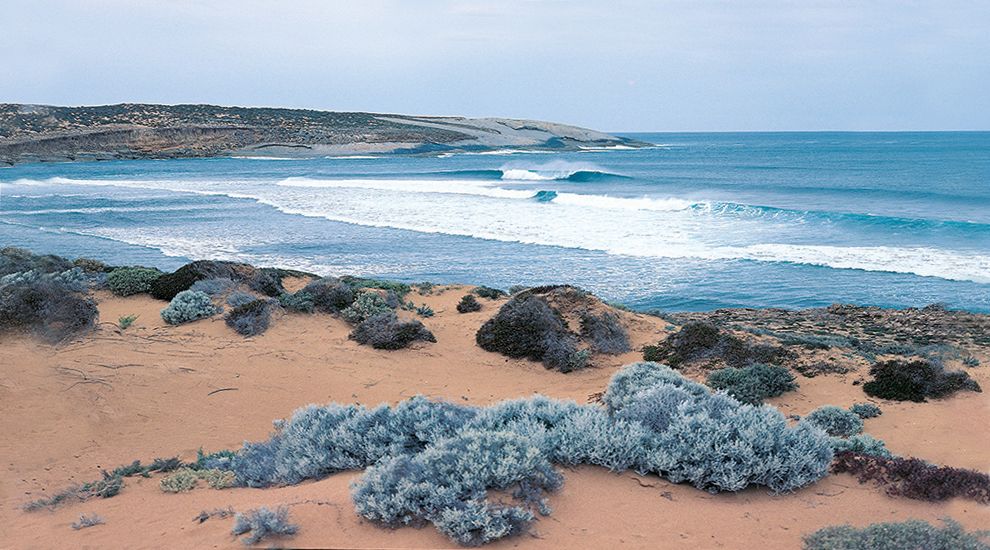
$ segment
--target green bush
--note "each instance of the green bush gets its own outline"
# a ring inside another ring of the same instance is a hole
[[[121,330],[125,330],[130,327],[133,323],[139,316],[135,314],[121,315],[118,320],[118,325]]]
[[[304,291],[300,291],[290,294],[285,292],[278,297],[279,304],[287,310],[303,313],[313,313],[316,308],[315,300],[313,295]]]
[[[366,291],[358,294],[351,305],[340,312],[342,317],[347,321],[353,324],[358,324],[374,316],[393,312],[393,310],[379,293],[374,291]]]
[[[939,365],[927,360],[904,361],[900,360],[890,360],[874,364],[870,370],[872,379],[863,385],[863,389],[866,394],[874,397],[902,401],[924,402],[928,398],[942,398],[962,390],[981,392],[979,384],[964,371],[947,372]]]
[[[480,297],[490,299],[498,299],[506,296],[505,292],[501,290],[485,286],[479,286],[473,290],[473,293]]]
[[[724,390],[730,395],[742,402],[755,405],[760,404],[767,398],[778,396],[788,391],[796,389],[795,377],[786,368],[773,365],[755,364],[747,367],[741,368],[729,367],[712,371],[708,376],[707,385],[716,390]]]
[[[177,294],[172,300],[167,307],[161,310],[162,319],[169,324],[176,325],[212,316],[220,311],[213,303],[208,295],[202,292],[189,290],[185,290]]]
[[[849,410],[861,418],[864,419],[874,418],[882,415],[882,412],[880,408],[874,404],[870,403],[857,403],[852,405]]]
[[[106,280],[107,287],[116,295],[121,296],[129,296],[137,294],[149,292],[152,285],[162,274],[159,270],[151,268],[141,267],[125,267],[115,269],[108,274]]]
[[[960,524],[949,519],[944,519],[945,526],[940,528],[919,520],[912,520],[896,523],[876,523],[860,529],[849,525],[826,527],[804,537],[804,550],[990,550],[990,546],[985,541],[988,536],[987,532],[967,533]]]
[[[889,458],[893,456],[885,446],[884,442],[868,434],[859,434],[847,438],[831,437],[833,450],[837,454],[843,452],[851,452],[868,455]]]
[[[404,322],[399,321],[395,313],[390,311],[378,314],[370,317],[361,322],[352,332],[349,337],[361,344],[370,345],[376,349],[396,350],[404,348],[414,341],[421,341],[436,342],[435,336],[420,322],[415,320]]]
[[[854,413],[842,408],[830,405],[825,405],[814,410],[805,417],[803,421],[814,425],[822,429],[831,436],[838,436],[842,437],[851,436],[862,432],[863,428],[863,422],[861,418]]]
[[[467,313],[480,311],[483,307],[481,305],[473,295],[468,294],[463,296],[457,306],[457,311],[460,313]]]

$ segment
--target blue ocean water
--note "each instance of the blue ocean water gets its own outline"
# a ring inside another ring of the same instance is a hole
[[[326,158],[305,160],[237,158],[20,165],[0,170],[0,244],[23,246],[38,251],[171,268],[196,258],[229,259],[309,270],[317,273],[386,276],[410,281],[459,282],[498,286],[572,283],[637,308],[700,310],[727,307],[809,307],[841,302],[900,307],[940,303],[977,311],[990,311],[990,132],[935,133],[748,133],[628,134],[656,146],[644,149],[594,149],[565,153],[442,154],[429,157]]]

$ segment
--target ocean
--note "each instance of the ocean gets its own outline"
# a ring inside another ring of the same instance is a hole
[[[727,307],[811,307],[840,303],[901,307],[938,304],[990,313],[990,132],[870,133],[808,133],[658,133],[622,134],[656,145],[646,149],[594,149],[562,153],[511,151],[497,153],[304,159],[230,158],[31,164],[0,169],[0,244],[26,247],[39,252],[172,269],[194,258],[226,259],[306,270],[325,275],[352,274],[420,281],[508,286],[569,283],[637,309],[704,310]]]

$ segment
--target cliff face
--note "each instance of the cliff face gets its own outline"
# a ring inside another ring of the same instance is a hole
[[[223,107],[208,105],[176,105],[124,104],[107,106],[67,107],[14,104],[0,104],[0,163],[13,164],[22,162],[45,161],[205,157],[227,155],[315,156],[372,153],[417,153],[495,150],[509,148],[568,150],[590,147],[641,146],[646,144],[587,129],[547,122],[492,118],[430,117],[270,108]]]

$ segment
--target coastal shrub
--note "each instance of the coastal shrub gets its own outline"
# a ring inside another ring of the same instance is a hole
[[[527,438],[507,432],[482,432],[468,431],[413,455],[401,455],[372,466],[353,485],[352,496],[358,513],[365,518],[390,527],[431,523],[453,540],[465,546],[475,546],[523,532],[534,516],[529,507],[535,507],[549,515],[549,510],[541,495],[555,490],[562,486],[563,478],[540,451]],[[522,506],[508,506],[487,501],[488,490],[508,491]]]
[[[44,339],[51,342],[59,342],[93,328],[98,317],[98,309],[92,300],[55,279],[47,278],[40,278],[30,282],[18,282],[0,286],[0,332],[21,329],[31,330]]]
[[[873,418],[881,416],[882,412],[880,408],[873,403],[856,403],[849,408],[850,411],[863,419]]]
[[[415,311],[417,315],[421,316],[426,318],[433,317],[435,314],[434,310],[429,306],[425,304],[416,307]]]
[[[834,473],[849,473],[857,477],[860,483],[873,482],[880,486],[885,487],[888,494],[917,500],[932,501],[941,501],[956,497],[966,498],[982,504],[990,504],[990,476],[982,472],[945,466],[937,466],[916,458],[887,457],[849,451],[837,453],[832,468]]]
[[[289,509],[284,506],[279,506],[274,511],[264,506],[244,513],[237,513],[232,531],[234,537],[249,533],[251,534],[243,539],[243,543],[249,546],[254,545],[269,537],[291,537],[298,533],[300,527],[289,522]]]
[[[826,527],[804,537],[804,550],[990,550],[987,540],[990,535],[986,531],[971,533],[966,532],[960,524],[950,519],[944,519],[945,527],[937,527],[921,520],[911,520],[894,523],[875,523],[863,528],[858,528],[848,525]]]
[[[67,259],[54,255],[37,255],[26,249],[15,247],[0,248],[0,276],[31,271],[36,271],[40,273],[46,273],[63,272],[71,269],[75,266]]]
[[[863,421],[857,414],[842,408],[831,405],[825,405],[814,410],[804,417],[803,422],[810,423],[822,429],[831,436],[838,436],[842,437],[851,436],[862,432],[863,426]]]
[[[393,313],[393,307],[390,307],[383,296],[377,292],[373,291],[366,291],[358,294],[351,305],[340,312],[342,317],[347,321],[353,324],[358,324],[372,317],[383,314]]]
[[[192,284],[189,290],[203,292],[213,297],[222,295],[236,288],[237,283],[229,278],[213,278],[199,280]]]
[[[56,285],[73,292],[85,292],[90,285],[91,280],[82,269],[75,267],[68,270],[48,273],[36,270],[13,273],[0,277],[0,286],[20,286],[38,283],[48,283]]]
[[[63,504],[71,502],[80,502],[95,498],[109,498],[117,495],[123,487],[125,477],[140,475],[147,478],[152,472],[171,472],[182,466],[182,462],[176,457],[166,459],[155,459],[150,465],[142,465],[140,461],[118,467],[110,471],[103,470],[101,479],[79,485],[73,485],[57,492],[51,496],[29,502],[22,507],[26,511],[35,511],[43,509],[53,509]]]
[[[71,524],[72,529],[78,530],[98,525],[104,524],[105,522],[103,518],[96,514],[87,515],[82,514],[77,521]]]
[[[891,458],[893,455],[886,447],[884,442],[868,434],[859,434],[846,438],[836,437],[832,437],[832,446],[835,453],[847,452]]]
[[[949,372],[927,360],[889,360],[874,364],[870,370],[871,379],[862,386],[867,395],[880,398],[901,401],[923,402],[928,398],[942,398],[961,390],[982,391],[978,383],[963,371]]]
[[[509,295],[513,295],[524,291],[529,289],[530,287],[523,285],[513,285],[509,287],[508,292]]]
[[[506,296],[505,292],[499,289],[494,288],[485,286],[480,286],[475,288],[472,292],[478,296],[483,298],[492,299],[492,300],[501,298]]]
[[[171,300],[182,291],[189,290],[194,283],[199,280],[224,278],[236,281],[243,281],[251,277],[255,272],[255,268],[247,264],[226,261],[204,260],[198,260],[185,265],[173,272],[162,275],[152,283],[149,293],[158,300]]]
[[[707,385],[716,390],[724,390],[731,396],[744,403],[756,405],[761,404],[766,398],[775,397],[797,388],[793,374],[786,368],[774,365],[768,365],[757,363],[747,367],[739,368],[729,367],[712,371],[707,377]]]
[[[268,297],[276,297],[286,292],[282,282],[287,273],[283,270],[275,268],[260,268],[246,281],[248,287],[252,290]]]
[[[779,364],[796,356],[793,352],[783,347],[766,344],[749,344],[731,334],[722,331],[711,323],[694,321],[686,324],[677,332],[671,335],[665,340],[655,346],[644,347],[644,360],[651,361],[664,362],[674,368],[690,362],[706,362],[721,361],[732,367],[743,367],[756,363]]]
[[[96,259],[80,257],[72,260],[72,265],[79,268],[88,273],[110,273],[116,268]]]
[[[121,296],[129,296],[137,294],[149,292],[152,285],[163,273],[155,268],[137,267],[124,267],[115,269],[108,274],[106,278],[107,287],[116,295]]]
[[[602,397],[602,401],[610,413],[614,413],[618,411],[639,398],[640,394],[662,385],[675,387],[683,390],[693,397],[698,398],[708,395],[710,391],[707,387],[690,380],[665,365],[653,362],[637,362],[625,366],[613,376]]]
[[[182,468],[162,478],[159,483],[161,491],[175,493],[189,491],[195,488],[199,480],[196,472],[188,468]]]
[[[267,300],[256,299],[252,301],[235,307],[225,315],[225,323],[239,334],[245,336],[255,336],[265,332],[269,327],[270,323],[272,304]]]
[[[258,300],[256,295],[246,292],[238,290],[229,294],[226,299],[226,304],[231,307],[235,308]]]
[[[580,324],[581,335],[590,345],[593,350],[599,353],[612,354],[624,353],[630,350],[628,335],[622,326],[617,315],[611,312],[606,311],[599,314],[586,312],[581,315]]]
[[[577,339],[569,330],[562,316],[548,304],[544,298],[530,293],[524,293],[515,296],[502,306],[497,314],[482,325],[476,334],[476,342],[483,349],[516,358],[527,358],[537,361],[542,361],[547,368],[569,372],[576,363],[574,354],[578,352]]]
[[[403,297],[411,291],[411,287],[409,284],[390,280],[345,276],[340,278],[340,281],[350,286],[355,290],[366,289],[375,289],[393,293],[398,297]]]
[[[457,305],[457,310],[460,314],[480,311],[483,307],[481,305],[473,295],[468,294],[463,296]]]
[[[189,290],[185,290],[177,294],[171,301],[167,307],[161,310],[162,319],[169,324],[176,325],[212,316],[220,311],[214,304],[208,295],[202,292]]]
[[[278,303],[286,310],[302,313],[313,313],[316,308],[313,295],[303,291],[299,291],[295,293],[284,293],[278,296]]]
[[[436,338],[421,322],[414,320],[404,322],[399,320],[394,312],[390,311],[377,314],[362,321],[350,334],[350,338],[356,341],[360,344],[369,345],[376,349],[396,350],[404,348],[414,341],[421,341],[436,342]]]
[[[351,306],[355,299],[355,292],[352,286],[333,278],[320,278],[312,281],[296,294],[303,294],[311,296],[316,310],[326,313],[335,314]]]
[[[121,330],[125,330],[130,327],[133,323],[139,316],[135,314],[127,314],[119,317],[118,322],[118,326]]]
[[[971,368],[975,368],[980,366],[980,361],[976,358],[971,356],[967,356],[962,359],[962,363],[964,367]]]

